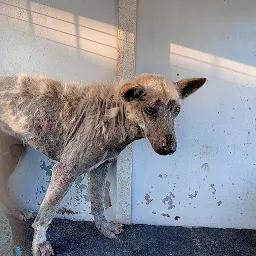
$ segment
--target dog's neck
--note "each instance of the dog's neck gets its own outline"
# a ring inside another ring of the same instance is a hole
[[[124,121],[121,123],[120,124],[126,132],[126,136],[128,141],[132,142],[135,140],[137,140],[143,138],[144,136],[143,130],[134,122],[129,119],[125,108],[125,103],[124,105],[123,101],[119,101],[119,110],[120,108],[119,115],[118,113],[120,119]]]
[[[113,91],[110,97],[109,95],[106,99],[106,103],[105,104],[109,106],[113,106],[112,109],[108,110],[110,113],[114,113],[116,111],[115,115],[108,119],[108,125],[106,126],[112,127],[109,132],[113,134],[109,136],[112,137],[116,137],[116,141],[123,145],[124,144],[128,145],[129,144],[136,140],[140,139],[144,137],[144,133],[140,127],[134,122],[129,119],[128,116],[127,111],[125,107],[125,104],[119,93],[119,91]]]

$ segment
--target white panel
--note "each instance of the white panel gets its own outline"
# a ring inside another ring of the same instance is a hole
[[[32,1],[26,0],[3,0],[0,4],[0,66],[1,74],[14,74],[25,72],[32,74],[44,74],[60,80],[91,81],[112,79],[116,77],[117,48],[117,0],[85,0],[71,1],[65,0],[61,1],[39,0]],[[38,209],[46,190],[49,180],[51,161],[30,148],[20,166],[19,170],[12,178],[16,196],[24,207],[31,209]],[[60,207],[65,217],[90,220],[90,209],[88,189],[88,176],[78,179]],[[115,183],[114,170],[109,175],[112,199],[115,200]],[[111,206],[112,215],[115,210]]]
[[[142,223],[168,225],[197,226],[247,228],[256,228],[256,205],[255,201],[256,189],[256,155],[254,150],[256,143],[256,107],[255,103],[256,93],[256,55],[255,51],[256,33],[256,2],[251,0],[240,1],[182,0],[140,0],[138,9],[137,64],[137,73],[148,72],[161,73],[175,81],[186,77],[203,76],[208,77],[208,82],[195,94],[185,101],[181,114],[177,119],[178,151],[172,156],[159,156],[154,153],[149,143],[144,140],[135,143],[134,148],[132,202],[133,200],[133,223]]]

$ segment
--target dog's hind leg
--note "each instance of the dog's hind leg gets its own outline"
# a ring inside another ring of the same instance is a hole
[[[91,197],[91,209],[92,213],[94,216],[95,224],[98,229],[105,237],[110,238],[116,238],[116,234],[118,234],[122,232],[123,231],[122,226],[122,224],[112,222],[108,222],[105,216],[104,211],[104,195],[106,180],[107,175],[110,164],[109,163],[103,165],[96,169],[91,171],[90,174]]]
[[[33,214],[23,209],[19,209],[10,197],[9,194],[9,179],[11,175],[15,170],[20,158],[23,154],[25,150],[25,146],[18,140],[0,131],[0,201],[5,211],[10,214],[14,216],[20,220],[25,220],[32,217]]]
[[[34,231],[34,235],[32,247],[32,251],[34,256],[39,256],[43,255],[46,256],[53,255],[53,251],[51,246],[49,242],[47,241],[46,236],[46,232],[61,201],[64,197],[71,186],[73,182],[77,177],[77,172],[73,168],[68,165],[61,163],[57,163],[53,168],[51,181],[46,193],[45,197],[43,201],[38,214],[35,220],[33,225]]]

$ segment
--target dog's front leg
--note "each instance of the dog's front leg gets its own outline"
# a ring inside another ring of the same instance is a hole
[[[34,222],[33,226],[34,230],[34,234],[32,248],[32,252],[34,256],[47,256],[54,255],[52,248],[50,244],[46,238],[46,233],[47,229],[53,218],[53,216],[57,209],[61,201],[64,197],[70,187],[77,176],[75,174],[77,173],[71,167],[62,163],[57,163],[53,168],[51,181],[46,193],[45,197],[43,201],[38,214]]]
[[[103,165],[96,169],[90,172],[90,176],[91,196],[91,209],[92,213],[94,216],[95,224],[99,231],[105,236],[109,238],[116,238],[116,234],[123,232],[122,225],[118,223],[108,222],[105,216],[104,211],[104,195],[106,180],[107,175],[110,164],[109,163]]]

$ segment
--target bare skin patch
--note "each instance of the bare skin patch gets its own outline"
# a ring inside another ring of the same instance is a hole
[[[53,122],[53,121],[50,117],[46,116],[42,117],[36,117],[34,121],[34,125],[37,130],[42,131],[46,133],[51,132],[54,127]]]

